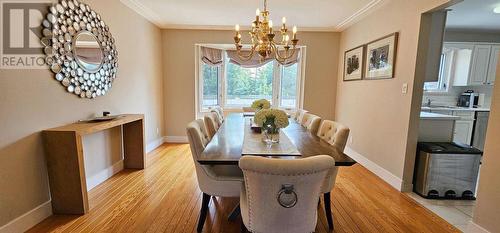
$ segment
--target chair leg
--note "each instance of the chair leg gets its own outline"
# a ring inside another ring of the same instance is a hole
[[[324,194],[324,200],[325,212],[329,227],[329,228],[332,232],[334,228],[333,218],[331,210],[331,199],[330,192]]]
[[[211,196],[207,194],[203,193],[202,202],[202,204],[198,221],[197,232],[202,232],[208,210],[210,199]]]

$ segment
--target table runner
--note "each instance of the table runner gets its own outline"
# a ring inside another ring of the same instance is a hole
[[[283,130],[280,130],[280,142],[272,145],[268,145],[262,141],[262,134],[253,132],[250,126],[252,120],[254,119],[252,118],[245,119],[244,132],[244,138],[242,150],[242,155],[280,155],[299,156],[301,155],[294,144],[291,141]]]

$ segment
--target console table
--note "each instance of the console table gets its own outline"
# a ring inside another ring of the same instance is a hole
[[[55,214],[86,214],[89,210],[86,180],[84,164],[82,141],[82,136],[94,133],[115,127],[122,126],[123,138],[124,167],[132,169],[144,169],[145,165],[144,121],[144,115],[140,114],[127,114],[123,115],[119,115],[116,119],[102,122],[80,122],[46,130],[42,132],[47,163],[53,212]]]

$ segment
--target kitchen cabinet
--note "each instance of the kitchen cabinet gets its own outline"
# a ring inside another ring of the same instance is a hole
[[[486,83],[490,85],[493,85],[495,81],[497,71],[497,67],[498,61],[500,54],[500,45],[494,45],[496,46],[492,46],[490,57],[490,60],[488,69],[488,73]]]
[[[473,120],[459,120],[455,121],[455,126],[453,140],[455,142],[464,144],[469,145],[471,144],[472,134],[473,130],[474,122]]]
[[[451,72],[448,74],[453,86],[469,86],[490,85],[494,84],[496,73],[497,63],[500,51],[500,44],[476,43],[444,43],[443,49],[451,49],[453,52],[450,58],[446,59],[452,59],[452,63]]]

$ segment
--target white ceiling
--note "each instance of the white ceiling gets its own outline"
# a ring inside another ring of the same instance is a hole
[[[158,26],[163,28],[212,29],[233,29],[235,24],[240,24],[243,29],[245,25],[250,25],[255,16],[255,10],[259,7],[262,11],[263,5],[263,0],[159,0],[120,0],[126,5],[134,10]],[[340,31],[391,0],[268,0],[268,8],[271,18],[276,26],[280,25],[282,16],[287,17],[287,24],[292,25],[296,25],[299,29],[316,31]]]
[[[495,14],[493,11],[494,8],[500,6],[500,0],[466,0],[449,8],[453,10],[448,13],[447,23],[446,27],[450,29],[484,30],[493,31],[500,31],[500,14]]]

